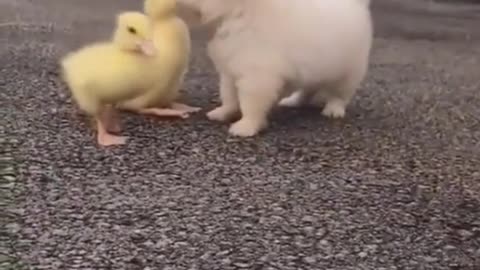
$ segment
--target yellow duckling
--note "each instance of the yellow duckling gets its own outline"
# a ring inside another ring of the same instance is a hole
[[[143,94],[153,87],[159,74],[154,70],[156,50],[152,40],[152,31],[150,21],[146,15],[140,12],[124,12],[116,16],[116,28],[111,42],[98,42],[80,49],[65,56],[61,61],[62,76],[72,93],[74,99],[82,110],[95,117],[97,128],[97,139],[99,144],[105,146],[122,144],[126,143],[126,137],[111,135],[112,129],[118,129],[118,125],[112,118],[113,109],[111,105]]]
[[[188,68],[191,46],[190,34],[185,22],[176,16],[176,0],[145,0],[144,5],[144,11],[151,20],[153,31],[153,39],[157,52],[156,59],[156,66],[154,70],[158,75],[158,79],[156,84],[151,90],[140,96],[135,98],[118,104],[118,108],[131,111],[142,114],[149,114],[159,116],[173,116],[187,118],[189,114],[201,110],[199,108],[176,102],[179,95],[179,91]]]

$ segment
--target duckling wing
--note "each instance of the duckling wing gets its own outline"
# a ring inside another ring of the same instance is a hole
[[[155,82],[151,76],[144,76],[144,74],[149,72],[153,67],[153,62],[144,57],[127,52],[122,51],[108,43],[89,47],[76,54],[68,56],[62,63],[67,79],[75,84],[88,85],[89,94],[105,102],[115,102],[122,100],[129,99],[142,94],[148,89],[152,87]]]

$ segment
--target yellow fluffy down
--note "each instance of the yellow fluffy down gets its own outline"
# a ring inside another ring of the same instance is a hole
[[[71,91],[74,98],[82,109],[91,114],[96,114],[100,105],[103,104],[114,103],[135,97],[147,91],[155,82],[158,77],[157,73],[152,69],[153,61],[152,59],[142,55],[123,51],[118,47],[109,43],[89,45],[77,52],[69,54],[62,60],[63,76]]]
[[[188,28],[184,22],[176,16],[175,9],[175,1],[157,0],[146,0],[144,4],[144,10],[152,22],[153,39],[157,52],[155,70],[158,74],[156,83],[152,89],[144,94],[134,99],[119,103],[118,106],[123,109],[134,110],[151,107],[168,107],[179,95],[179,91],[188,68],[191,46],[190,34]]]

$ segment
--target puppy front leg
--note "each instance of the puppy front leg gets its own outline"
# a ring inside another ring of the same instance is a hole
[[[220,73],[220,83],[219,90],[220,92],[221,106],[218,107],[207,113],[207,116],[210,120],[223,122],[231,120],[235,116],[239,113],[239,102],[236,88],[233,80],[230,76]]]
[[[229,133],[235,136],[246,137],[254,136],[264,128],[267,126],[268,116],[271,109],[278,101],[283,85],[283,82],[280,78],[259,75],[243,78],[237,82],[238,93],[242,118],[230,126]]]

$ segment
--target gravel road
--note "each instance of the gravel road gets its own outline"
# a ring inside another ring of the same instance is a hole
[[[110,35],[113,13],[125,8],[140,9],[141,1],[0,0],[0,146],[0,204],[2,208],[0,240],[0,269],[109,269],[122,270],[186,269],[227,270],[234,269],[391,270],[398,269],[466,270],[480,269],[480,6],[465,4],[452,5],[416,0],[377,0],[373,5],[377,30],[370,73],[343,120],[327,120],[316,109],[279,109],[274,112],[270,128],[260,136],[249,139],[236,139],[227,135],[227,126],[207,121],[203,113],[217,104],[217,78],[205,54],[202,33],[194,33],[194,53],[186,84],[185,100],[206,110],[188,120],[162,120],[125,114],[125,133],[132,137],[127,146],[107,149],[98,149],[88,122],[76,109],[58,76],[57,57],[90,41]]]

